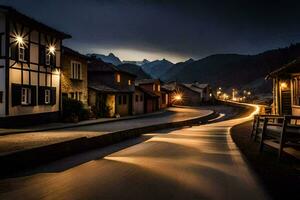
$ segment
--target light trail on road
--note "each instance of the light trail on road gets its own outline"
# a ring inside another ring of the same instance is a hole
[[[175,130],[164,130],[146,134],[142,137],[148,138],[143,142],[108,155],[103,158],[99,157],[107,148],[80,155],[85,158],[93,154],[93,159],[80,165],[66,167],[66,162],[55,163],[45,166],[38,171],[27,176],[12,178],[0,181],[0,199],[126,199],[185,199],[244,199],[255,200],[268,198],[255,175],[244,160],[239,150],[233,142],[229,133],[232,126],[250,120],[258,111],[259,107],[255,105],[255,111],[246,117]]]

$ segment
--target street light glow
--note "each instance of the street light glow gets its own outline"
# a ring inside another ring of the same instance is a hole
[[[179,94],[178,94],[174,96],[174,99],[177,101],[181,101],[182,100],[182,96]]]

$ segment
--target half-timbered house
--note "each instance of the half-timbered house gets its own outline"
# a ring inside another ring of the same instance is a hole
[[[18,117],[26,119],[31,119],[35,116],[40,120],[44,120],[53,119],[59,116],[61,98],[60,79],[61,55],[61,50],[62,40],[71,37],[71,36],[56,30],[25,15],[10,7],[4,6],[0,6],[0,76],[0,91],[2,98],[0,102],[0,117],[5,118],[13,118]],[[20,122],[23,120],[17,120]]]

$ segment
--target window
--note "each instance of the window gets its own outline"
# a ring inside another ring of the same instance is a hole
[[[82,78],[82,66],[80,62],[72,61],[71,64],[71,77],[72,79],[81,80]]]
[[[296,105],[300,105],[300,81],[299,77],[295,77],[297,78],[293,79],[293,104]]]
[[[21,104],[23,105],[27,105],[31,104],[31,89],[29,88],[22,88],[21,97]]]
[[[123,97],[123,104],[127,104],[127,96],[125,94]]]
[[[51,55],[52,54],[47,54],[46,57],[46,65],[50,65]]]
[[[143,101],[143,95],[140,96],[140,101]]]
[[[117,74],[116,77],[117,82],[120,83],[121,81],[121,75],[119,74]]]
[[[75,100],[80,101],[82,100],[82,92],[73,92],[71,93],[70,94],[70,98]]]
[[[131,80],[129,79],[128,81],[128,85],[131,85]]]
[[[0,103],[3,103],[3,91],[0,91]]]
[[[157,85],[158,88],[158,92],[160,92],[160,85]]]
[[[118,96],[118,104],[121,105],[122,103],[122,96]]]
[[[45,92],[45,104],[50,104],[51,102],[51,97],[50,99],[51,95],[51,91],[48,89],[46,89]]]
[[[21,61],[25,61],[25,47],[20,45],[18,49],[19,60]]]
[[[153,91],[155,91],[155,84],[153,84]]]
[[[139,95],[135,95],[135,101],[138,102],[139,100]]]

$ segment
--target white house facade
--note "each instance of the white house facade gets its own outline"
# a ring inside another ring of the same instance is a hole
[[[48,117],[52,115],[57,115],[61,109],[61,82],[60,78],[61,58],[61,52],[62,40],[71,37],[71,36],[56,30],[20,13],[11,7],[0,6],[0,118],[23,116],[29,116],[36,115],[40,117]]]

